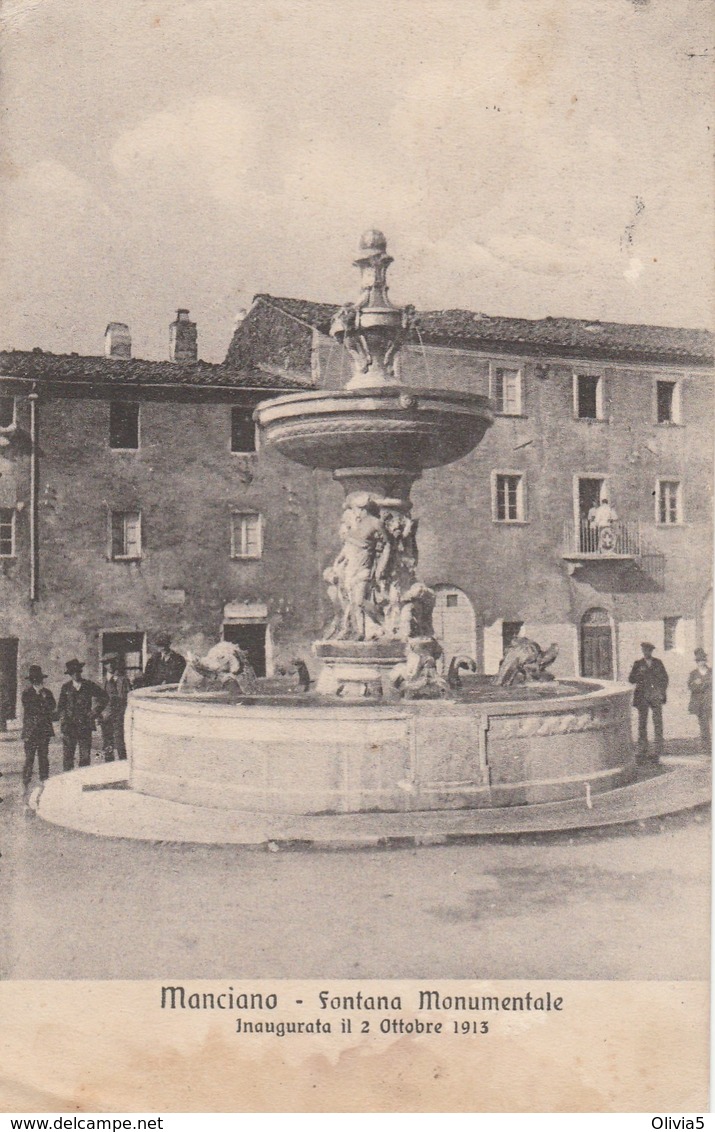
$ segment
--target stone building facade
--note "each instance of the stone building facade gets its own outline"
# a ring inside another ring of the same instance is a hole
[[[301,385],[300,380],[199,362],[194,355],[158,363],[132,359],[126,327],[109,324],[106,356],[52,355],[38,351],[0,354],[2,425],[0,429],[0,676],[6,715],[11,717],[29,663],[40,663],[56,688],[68,657],[84,660],[88,676],[99,675],[101,654],[109,649],[123,653],[130,676],[136,676],[159,629],[171,632],[177,647],[202,652],[223,635],[247,647],[259,672],[274,667],[279,642],[285,650],[316,635],[318,579],[315,486],[308,472],[256,453],[252,411],[260,400]]]
[[[414,512],[420,519],[420,573],[437,592],[436,626],[448,657],[457,653],[473,656],[482,672],[495,673],[505,646],[516,631],[560,648],[555,673],[626,680],[642,639],[654,642],[671,675],[669,723],[673,733],[696,734],[695,720],[688,716],[686,682],[698,644],[710,651],[712,639],[712,510],[713,340],[709,332],[559,319],[527,320],[498,318],[460,310],[420,314],[420,339],[402,349],[401,379],[413,388],[426,385],[486,394],[494,401],[497,419],[479,446],[459,463],[428,472],[413,488]],[[260,357],[284,373],[300,373],[322,386],[341,386],[347,371],[339,349],[327,333],[334,306],[260,295],[227,352],[231,364],[255,365]],[[324,480],[319,486],[321,561],[330,559],[341,492]],[[613,546],[604,547],[587,515],[605,497],[615,513]]]
[[[131,675],[139,667],[158,629],[170,630],[178,648],[201,650],[223,635],[247,646],[260,672],[308,653],[329,613],[320,573],[335,555],[342,491],[327,474],[311,473],[267,451],[255,451],[251,414],[258,401],[295,388],[340,387],[348,373],[339,348],[327,333],[335,306],[260,295],[236,331],[222,366],[196,361],[196,328],[182,309],[170,329],[170,361],[133,360],[128,328],[110,323],[104,357],[56,356],[39,351],[0,353],[0,682],[6,714],[13,716],[18,685],[29,663],[40,662],[56,686],[68,657],[78,656],[94,676],[108,647],[123,652]],[[695,734],[684,691],[694,646],[712,642],[712,502],[713,340],[707,332],[557,319],[498,319],[466,311],[441,311],[419,316],[421,340],[408,343],[401,357],[401,379],[410,386],[433,385],[490,395],[497,409],[496,422],[470,457],[425,475],[412,492],[419,521],[420,574],[437,592],[436,626],[447,655],[472,655],[482,672],[495,672],[506,642],[518,631],[560,648],[555,674],[626,678],[643,638],[654,642],[671,675],[670,734]],[[616,515],[613,543],[605,548],[587,514],[606,495]]]

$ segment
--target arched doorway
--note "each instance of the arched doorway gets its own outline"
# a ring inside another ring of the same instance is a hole
[[[585,677],[613,680],[614,676],[613,655],[613,632],[611,619],[607,611],[601,608],[593,608],[586,611],[581,620],[580,635],[581,675]]]
[[[464,592],[454,586],[446,584],[435,586],[436,600],[433,618],[435,634],[444,651],[443,662],[446,670],[450,661],[455,655],[464,655],[477,660],[476,619],[472,603]]]

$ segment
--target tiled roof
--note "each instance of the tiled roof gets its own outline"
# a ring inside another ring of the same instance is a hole
[[[712,363],[715,351],[713,334],[705,330],[627,324],[552,317],[536,320],[492,316],[460,309],[418,312],[418,324],[423,340],[428,344],[460,346],[475,349],[546,356],[551,355],[591,357],[607,357],[645,362],[656,361],[671,363]],[[300,322],[327,334],[332,316],[340,305],[258,294],[253,302],[285,312],[298,328]],[[231,348],[237,352],[242,331],[238,328]]]
[[[286,389],[306,388],[307,381],[258,368],[244,369],[201,361],[180,363],[139,359],[128,359],[48,353],[38,348],[30,351],[0,351],[0,376],[34,380],[40,383],[82,384],[141,387],[162,386]]]

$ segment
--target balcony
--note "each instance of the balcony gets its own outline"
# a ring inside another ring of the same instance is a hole
[[[573,574],[576,569],[591,566],[615,570],[618,564],[638,571],[642,579],[642,584],[651,589],[662,590],[664,585],[664,570],[665,560],[662,553],[652,548],[644,537],[641,522],[617,520],[606,526],[598,527],[584,519],[577,523],[568,519],[564,524],[562,540],[561,557],[568,563],[569,573]]]
[[[586,520],[582,520],[577,524],[570,520],[564,523],[562,547],[562,556],[565,560],[577,562],[595,560],[632,560],[640,557],[642,549],[642,540],[640,523],[617,520],[606,526],[598,527]]]

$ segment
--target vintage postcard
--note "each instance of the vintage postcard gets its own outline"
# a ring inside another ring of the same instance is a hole
[[[712,5],[696,0],[249,0],[4,0],[1,16],[3,157],[0,382],[0,858],[2,880],[0,1094],[5,1113],[178,1112],[703,1112],[708,1107],[713,445]]]

